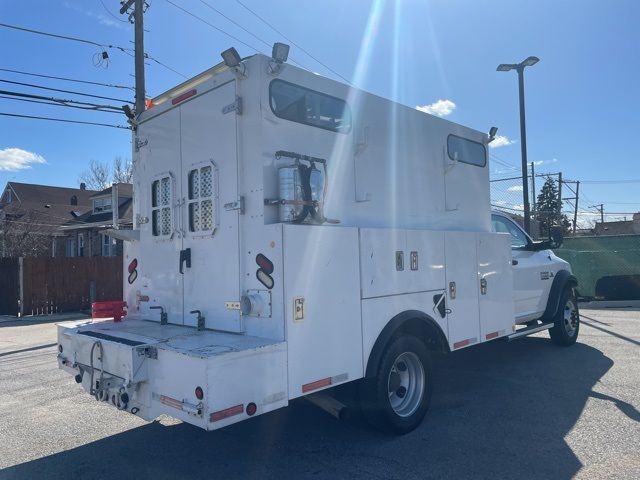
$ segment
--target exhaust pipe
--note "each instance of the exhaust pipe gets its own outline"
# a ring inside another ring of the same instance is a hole
[[[339,420],[345,420],[349,418],[350,412],[347,406],[330,395],[323,392],[319,392],[304,397],[306,400],[325,411],[334,417]]]

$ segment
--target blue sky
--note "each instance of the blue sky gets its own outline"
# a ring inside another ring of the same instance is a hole
[[[491,150],[494,177],[517,175],[520,155],[516,74],[495,72],[498,63],[516,63],[533,54],[542,60],[526,72],[527,127],[529,160],[536,162],[538,172],[562,172],[565,178],[581,180],[581,211],[596,203],[605,203],[605,212],[631,212],[640,210],[639,183],[586,183],[591,181],[640,179],[640,157],[636,143],[640,124],[640,50],[640,2],[632,0],[584,1],[451,0],[345,1],[242,0],[245,4],[326,65],[364,89],[411,106],[422,106],[451,120],[485,131],[497,125],[506,145]],[[90,160],[111,161],[115,156],[131,157],[130,134],[125,130],[0,117],[0,186],[9,180],[67,186],[77,186],[78,177]],[[97,47],[0,28],[0,68],[133,86],[133,58],[111,49],[108,68],[92,65]],[[120,20],[118,0],[0,0],[0,16],[5,23],[131,48],[132,26]],[[189,16],[165,0],[152,0],[146,16],[145,51],[188,77],[220,61],[219,52],[234,45],[243,56],[255,51]],[[0,98],[0,112],[5,112],[124,124],[123,116],[26,103]],[[269,44],[283,39],[234,0],[206,0]],[[198,0],[172,0],[179,5],[265,53],[269,48]],[[130,92],[0,72],[0,78],[126,99]],[[152,62],[147,68],[147,92],[154,96],[182,81],[182,77]],[[289,57],[312,70],[335,78],[334,74],[293,46]],[[0,83],[0,89],[69,98],[65,94]]]

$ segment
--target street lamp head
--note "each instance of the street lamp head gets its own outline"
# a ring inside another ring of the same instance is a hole
[[[534,56],[529,56],[528,58],[523,61],[520,65],[523,67],[532,66],[539,62],[539,58]]]
[[[504,71],[509,71],[517,67],[517,65],[511,64],[501,64],[497,66],[497,71],[506,72]]]

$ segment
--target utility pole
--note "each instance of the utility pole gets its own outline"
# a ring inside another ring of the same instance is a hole
[[[601,218],[601,224],[604,224],[604,205],[602,204],[598,204],[588,207],[591,208],[595,208],[598,210],[599,210]]]
[[[144,62],[145,58],[144,51],[144,38],[143,15],[145,7],[145,0],[127,0],[122,2],[122,6],[120,10],[121,15],[127,13],[130,7],[134,4],[133,21],[134,25],[135,65],[135,85],[136,93],[135,112],[136,116],[140,115],[145,109],[145,83]]]
[[[532,194],[533,206],[532,210],[534,218],[535,218],[536,214],[536,197],[535,176],[535,166],[534,162],[531,162],[531,172]]]
[[[579,188],[580,182],[576,180],[575,203],[574,213],[573,230],[573,236],[577,235],[576,234],[577,215],[578,213],[579,192]]]
[[[563,201],[562,194],[562,187],[563,183],[562,176],[562,172],[558,172],[558,200],[559,198],[558,207],[558,213],[557,211],[558,218],[558,222],[562,223],[561,222],[561,218]]]

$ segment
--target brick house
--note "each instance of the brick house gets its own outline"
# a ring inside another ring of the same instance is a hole
[[[84,183],[78,188],[59,187],[13,182],[8,182],[0,197],[0,257],[41,256],[50,256],[57,253],[55,243],[52,238],[61,226],[73,221],[91,208],[92,204],[92,196],[98,192],[86,189]]]
[[[98,192],[92,192],[90,207],[71,220],[60,226],[53,236],[53,250],[56,256],[76,257],[81,256],[89,257],[94,256],[122,256],[122,240],[118,240],[107,235],[105,231],[113,228],[114,220],[114,208],[117,208],[117,224],[119,229],[131,229],[133,224],[133,193],[131,184],[120,183]],[[117,207],[114,206],[114,198],[117,194]],[[115,186],[116,193],[112,192]]]

